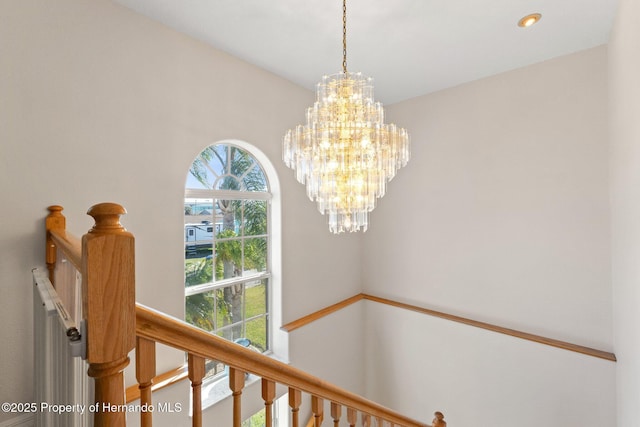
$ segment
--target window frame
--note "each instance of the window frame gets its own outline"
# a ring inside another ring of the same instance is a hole
[[[269,171],[274,169],[270,163],[265,168],[264,155],[256,155],[256,147],[249,147],[229,141],[219,141],[204,148],[194,160],[192,164],[200,157],[201,153],[210,147],[222,145],[237,148],[251,156],[256,166],[260,168],[265,180],[266,189],[262,191],[206,189],[198,188],[187,188],[188,179],[185,183],[184,201],[191,199],[198,199],[213,200],[215,212],[215,200],[253,200],[266,202],[266,234],[238,236],[238,240],[244,240],[252,238],[266,238],[267,244],[265,271],[218,280],[215,277],[215,264],[211,282],[186,287],[186,273],[184,287],[185,306],[188,297],[194,295],[225,288],[234,285],[239,285],[243,286],[242,318],[241,322],[243,331],[246,331],[247,322],[264,316],[266,324],[266,347],[264,354],[273,354],[274,330],[273,300],[274,290],[273,264],[274,254],[273,211],[272,207],[273,195],[272,183],[273,175]],[[247,318],[246,305],[246,285],[258,281],[265,282],[265,313]],[[214,211],[214,226],[216,230],[211,239],[212,247],[215,249],[217,229]],[[210,333],[218,335],[218,332],[232,325],[227,325],[220,327],[216,327]],[[242,179],[243,175],[234,177],[238,180]],[[186,246],[184,260],[187,260]],[[188,175],[192,166],[190,164]],[[218,378],[217,374],[212,379]],[[280,247],[279,241],[276,246]],[[185,227],[187,223],[185,219]]]

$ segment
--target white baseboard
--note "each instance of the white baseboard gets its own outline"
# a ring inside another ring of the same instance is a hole
[[[0,427],[35,427],[36,420],[35,419],[35,415],[31,414],[24,414],[11,419],[0,423]]]

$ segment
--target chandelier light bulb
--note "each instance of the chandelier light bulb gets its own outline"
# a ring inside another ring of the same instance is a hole
[[[328,218],[330,232],[367,231],[370,213],[376,207],[376,200],[385,194],[387,184],[395,175],[398,169],[406,165],[410,157],[410,140],[406,130],[383,122],[384,115],[382,105],[374,101],[372,80],[359,73],[346,72],[324,77],[317,87],[316,103],[307,111],[307,123],[286,132],[283,141],[283,159],[286,165],[295,170],[298,181],[306,185],[308,198],[317,203],[318,210]]]

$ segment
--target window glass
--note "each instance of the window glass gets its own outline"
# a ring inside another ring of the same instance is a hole
[[[261,352],[270,350],[269,326],[270,256],[269,214],[271,197],[265,173],[259,163],[248,151],[230,144],[215,144],[203,150],[193,163],[189,171],[185,192],[185,318],[187,322],[214,334]],[[224,372],[224,367],[215,361],[207,361],[208,377],[213,377]]]

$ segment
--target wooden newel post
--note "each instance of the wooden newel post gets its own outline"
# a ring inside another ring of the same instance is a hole
[[[91,207],[87,213],[95,219],[95,225],[82,239],[82,278],[83,316],[86,323],[87,345],[88,375],[95,379],[95,401],[98,410],[94,414],[94,427],[118,427],[126,425],[125,389],[123,371],[129,363],[128,353],[135,347],[135,283],[134,236],[125,230],[118,218],[127,211],[121,206],[113,203],[103,203]]]
[[[62,213],[64,207],[57,205],[48,206],[49,213],[50,212],[45,221],[45,225],[47,233],[46,238],[46,252],[45,257],[49,275],[49,281],[55,286],[54,272],[55,270],[57,254],[55,245],[51,237],[51,230],[59,230],[64,231],[66,228],[66,219]]]
[[[432,422],[432,427],[446,427],[447,425],[446,421],[444,421],[444,416],[442,412],[438,411],[437,410],[434,414],[434,418]]]

